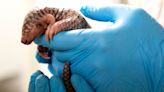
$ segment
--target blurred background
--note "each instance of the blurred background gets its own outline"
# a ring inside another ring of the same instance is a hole
[[[46,75],[50,76],[52,75],[48,72],[47,65],[40,64],[36,61],[35,57],[36,49],[36,45],[34,44],[27,46],[24,45],[20,43],[21,33],[21,29],[24,17],[27,13],[30,10],[36,7],[52,6],[53,7],[67,7],[72,8],[76,10],[79,10],[80,6],[87,4],[96,5],[109,5],[115,3],[121,3],[139,7],[141,7],[147,11],[149,13],[155,18],[163,25],[164,23],[164,10],[163,6],[162,8],[162,3],[164,6],[163,0],[149,0],[149,2],[146,0],[1,0],[0,5],[0,49],[1,53],[0,54],[0,92],[27,92],[29,79],[31,74],[38,69],[44,72]],[[94,22],[91,24],[96,25]]]

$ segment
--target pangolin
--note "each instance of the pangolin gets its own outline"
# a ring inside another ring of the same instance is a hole
[[[84,17],[74,10],[70,9],[64,9],[66,8],[61,9],[57,8],[45,7],[46,8],[39,9],[35,9],[31,11],[26,15],[22,28],[22,36],[21,41],[22,43],[27,45],[31,43],[36,38],[41,35],[45,34],[46,41],[48,41],[57,33],[61,31],[65,31],[70,30],[87,28],[91,28],[91,27],[85,19]],[[67,91],[68,92],[75,92],[75,91],[70,81],[71,73],[70,69],[70,65],[67,61],[64,65],[63,73],[62,74],[62,78]],[[47,52],[51,49],[42,46],[38,46],[38,50],[40,54],[43,58],[50,58],[50,57]]]

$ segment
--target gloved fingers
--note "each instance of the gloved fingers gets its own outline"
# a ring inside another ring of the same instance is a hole
[[[49,64],[48,65],[48,70],[49,70],[51,74],[56,75],[56,72],[52,65],[52,63],[51,63]]]
[[[94,31],[90,32],[89,32],[85,34],[81,33],[82,34],[77,35],[77,38],[75,35],[77,34],[67,35],[69,37],[65,38],[67,36],[65,35],[60,35],[61,39],[57,38],[55,39],[59,42],[57,43],[56,43],[54,47],[56,50],[53,51],[53,54],[58,62],[62,62],[60,64],[62,63],[63,65],[65,62],[69,62],[69,64],[74,64],[72,63],[80,61],[83,58],[87,56],[95,50],[95,47],[91,47],[93,46],[97,46],[96,41],[99,41],[95,39],[97,38],[95,37],[99,38],[100,37],[95,35],[97,35],[96,32],[92,32]],[[62,42],[62,39],[66,41],[64,42]],[[76,42],[75,40],[79,40],[77,39],[81,40]],[[54,64],[52,65],[56,65],[58,64]],[[56,37],[55,35],[54,39]],[[68,39],[71,38],[73,39]],[[68,49],[67,47],[68,45]],[[55,60],[51,60],[53,61]],[[52,62],[54,63],[56,62]]]
[[[36,54],[36,58],[39,63],[51,63],[51,59],[46,59],[41,56],[40,55],[38,51]]]
[[[36,44],[41,45],[44,47],[47,47],[53,50],[61,51],[70,50],[74,48],[79,47],[80,43],[81,45],[83,41],[84,43],[86,39],[87,40],[90,36],[91,38],[91,36],[94,31],[89,29],[82,29],[80,30],[75,30],[64,32],[60,32],[54,36],[53,37],[53,38],[49,40],[49,41],[48,43],[45,39],[45,35],[42,35],[36,38],[34,41]]]
[[[49,69],[52,74],[56,76],[60,76],[61,75],[63,71],[64,63],[63,63],[59,61],[54,57],[53,56],[53,60],[51,64],[49,64]]]
[[[44,47],[48,47],[49,48],[50,47],[50,43],[47,41],[46,40],[45,35],[42,35],[34,39],[34,42],[38,45],[40,45]]]
[[[91,6],[85,6],[81,7],[80,11],[87,17],[95,20],[102,21],[106,21],[115,22],[122,17],[128,13],[129,13],[130,9],[128,6],[124,5],[109,5],[111,6],[100,7],[96,7],[98,8]]]
[[[50,88],[49,81],[48,77],[43,74],[39,75],[36,79],[35,84],[35,92],[50,92]]]
[[[51,92],[66,92],[66,90],[63,83],[62,79],[58,77],[54,76],[50,78],[50,84]]]
[[[84,80],[81,76],[77,75],[72,75],[71,80],[72,84],[76,91],[77,92],[94,92],[94,91],[91,87],[86,81],[87,80]]]
[[[37,77],[43,74],[42,72],[38,70],[39,71],[37,71],[31,75],[30,81],[29,84],[28,92],[35,92],[35,84]]]
[[[83,29],[79,30],[74,30],[65,32],[61,32],[54,36],[50,41],[51,46],[53,50],[59,51],[63,51],[70,50],[74,48],[79,47],[80,43],[81,44],[91,36],[93,32],[90,31],[92,30],[88,30]]]

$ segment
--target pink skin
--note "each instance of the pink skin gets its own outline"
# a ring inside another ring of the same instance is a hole
[[[55,21],[56,21],[54,16],[53,16],[49,14],[47,14],[47,16],[45,18],[47,22],[48,24],[49,22],[49,27],[48,25],[47,29],[45,33],[45,37],[46,41],[50,42],[49,41],[51,38],[52,40],[52,37],[56,34],[57,30],[56,32],[57,28],[57,27],[54,28]]]

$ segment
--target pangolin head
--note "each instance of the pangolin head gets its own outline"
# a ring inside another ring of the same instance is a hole
[[[43,33],[43,31],[45,31],[47,27],[47,25],[40,21],[41,18],[49,12],[50,8],[47,8],[47,7],[43,9],[35,9],[29,12],[25,17],[22,28],[22,34],[21,41],[22,43],[27,45],[32,43],[32,42],[35,38]]]

